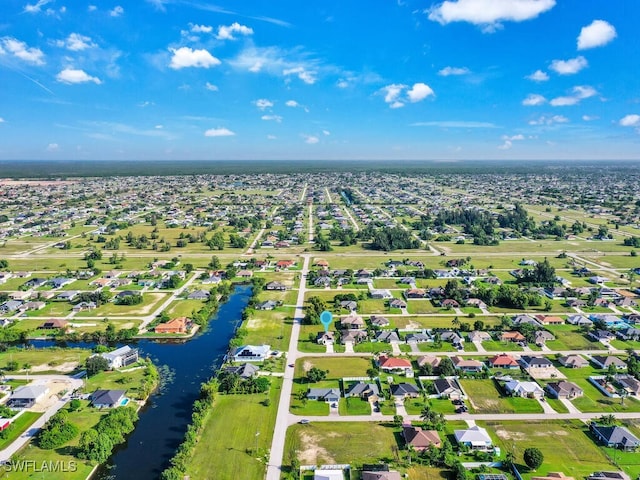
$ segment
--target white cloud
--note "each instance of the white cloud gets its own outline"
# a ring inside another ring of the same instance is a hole
[[[101,84],[101,80],[96,77],[88,75],[84,70],[78,69],[66,68],[58,73],[56,76],[56,80],[59,82],[69,84],[76,84],[83,83],[92,82],[96,84]]]
[[[235,33],[246,36],[251,35],[255,32],[251,28],[240,24],[235,21],[232,25],[226,26],[218,26],[218,32],[216,38],[220,40],[235,40],[235,37],[232,35]]]
[[[24,42],[12,37],[2,37],[0,40],[0,55],[6,52],[11,54],[21,60],[34,65],[44,65],[44,53],[39,49],[34,47],[30,47]]]
[[[301,66],[288,69],[284,69],[282,73],[286,77],[292,75],[296,76],[306,84],[314,84],[316,81],[316,72],[307,70]]]
[[[235,133],[228,129],[223,127],[218,127],[220,128],[214,128],[206,130],[204,134],[207,137],[218,137],[233,136],[236,134]]]
[[[257,48],[253,46],[249,46],[243,50],[237,57],[228,62],[235,68],[245,70],[255,73],[267,73],[274,76],[283,77],[296,76],[304,82],[308,84],[312,84],[316,82],[318,75],[322,72],[330,74],[335,74],[337,70],[336,67],[328,65],[323,66],[319,60],[314,59],[308,54],[299,49],[287,50],[276,47]]]
[[[293,107],[291,108],[299,107],[300,105],[297,101],[293,100],[289,100],[285,102],[285,105],[288,107]]]
[[[469,69],[465,67],[454,67],[448,66],[441,69],[438,73],[438,75],[443,76],[456,76],[465,75],[470,73]]]
[[[583,27],[577,40],[577,46],[578,50],[583,50],[597,47],[605,45],[613,40],[617,35],[615,28],[607,22],[602,20],[594,20],[590,25]]]
[[[348,81],[344,79],[340,79],[336,84],[337,87],[343,89],[348,88],[350,84],[349,83]]]
[[[274,103],[267,99],[259,99],[254,102],[253,102],[256,106],[258,108],[261,110],[275,106],[274,105]]]
[[[575,86],[572,90],[573,94],[569,96],[563,96],[557,97],[553,99],[549,102],[552,106],[571,106],[579,104],[581,100],[585,99],[590,98],[598,94],[598,93],[593,87],[589,86]]]
[[[550,105],[555,106],[553,107],[564,106],[572,106],[578,104],[580,101],[580,99],[574,96],[560,96],[562,97],[557,97],[553,99],[550,101]]]
[[[123,15],[124,11],[123,7],[122,7],[118,5],[108,12],[111,17],[118,17],[122,15]]]
[[[537,82],[544,82],[549,80],[549,77],[547,73],[540,70],[536,70],[535,72],[525,78]]]
[[[24,12],[29,13],[38,13],[40,12],[42,7],[50,3],[51,3],[52,0],[39,0],[34,4],[26,4],[24,8]]]
[[[179,69],[191,67],[202,68],[208,68],[221,64],[220,60],[214,57],[205,49],[192,49],[188,47],[182,47],[177,49],[169,49],[173,54],[169,67],[173,69]]]
[[[430,96],[435,95],[432,89],[424,83],[420,82],[414,84],[411,88],[403,84],[391,84],[381,88],[378,92],[384,94],[384,101],[390,105],[390,108],[394,109],[403,107],[406,101],[413,103],[421,101]],[[402,93],[406,93],[406,98],[402,97]]]
[[[46,151],[51,152],[57,151],[60,149],[59,144],[55,143],[51,143],[46,147]]]
[[[2,123],[6,123],[5,122],[4,118],[0,117],[0,124]]]
[[[549,10],[555,6],[555,0],[448,0],[434,6],[427,10],[429,19],[438,22],[443,25],[454,22],[467,22],[484,27],[483,32],[490,33],[501,27],[501,22],[510,21],[519,22],[532,19]]]
[[[430,96],[435,95],[433,90],[426,84],[421,82],[419,83],[415,83],[411,89],[407,93],[410,102],[415,103],[421,101]]]
[[[209,83],[211,82],[206,82],[205,87],[208,91],[218,91],[219,89],[216,85]]]
[[[155,125],[155,127],[153,128],[158,129],[163,129],[164,127],[163,125],[159,124],[160,125]]]
[[[190,26],[191,32],[202,33],[210,33],[213,31],[213,27],[211,26],[194,24],[190,24]]]
[[[327,130],[322,130],[323,135],[328,136],[332,135],[331,134],[331,132]]]
[[[599,117],[597,116],[587,115],[583,115],[582,118],[583,121],[594,121],[599,119]]]
[[[543,104],[547,101],[545,97],[541,95],[537,94],[530,94],[522,101],[522,105],[527,106],[538,106]]]
[[[89,12],[93,12],[97,10],[97,6],[95,5],[89,5],[87,9]]]
[[[150,101],[144,101],[136,105],[139,107],[144,108],[145,108],[149,106],[154,106],[155,104],[154,102]]]
[[[72,33],[64,40],[60,40],[56,41],[56,46],[66,48],[72,51],[81,51],[87,49],[94,48],[98,46],[92,41],[90,37],[86,36],[76,33]]]
[[[408,86],[401,84],[391,84],[382,88],[381,91],[385,93],[384,99],[386,103],[394,103],[398,98],[402,92]]]
[[[514,140],[515,141],[521,141],[525,139],[525,137],[521,134],[517,134],[512,136],[504,135],[501,137],[504,142],[502,145],[498,146],[498,149],[503,150],[508,150],[512,148]]]
[[[624,127],[640,127],[640,115],[636,114],[629,114],[620,119],[619,124],[620,125]]]
[[[542,116],[535,120],[529,121],[529,125],[535,126],[540,125],[551,125],[557,123],[566,123],[570,121],[567,117],[560,115],[554,115],[552,116]]]
[[[317,136],[309,135],[302,135],[305,140],[305,143],[310,144],[315,144],[319,143],[319,139]]]
[[[565,60],[553,60],[550,66],[550,68],[560,75],[571,75],[577,73],[588,66],[587,60],[583,56],[579,56],[573,59]]]
[[[270,135],[272,134],[268,135],[267,134],[267,139],[270,140],[274,140],[278,138],[274,135]]]
[[[281,123],[282,119],[282,117],[278,115],[263,115],[261,118],[262,120],[267,121],[274,121],[278,123]]]

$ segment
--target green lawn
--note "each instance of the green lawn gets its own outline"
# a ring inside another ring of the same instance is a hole
[[[139,390],[143,380],[147,367],[122,372],[118,371],[105,371],[87,378],[85,384],[85,391],[89,393],[99,389],[107,389],[126,390],[126,396],[135,399],[143,399],[143,395]]]
[[[284,464],[290,466],[292,454],[296,456],[301,464],[333,464],[348,463],[355,467],[365,463],[375,463],[383,459],[390,460],[391,454],[391,446],[403,446],[395,430],[384,424],[368,422],[340,423],[313,423],[306,425],[295,425],[289,428],[286,439]]]
[[[505,342],[498,340],[491,340],[482,342],[482,346],[489,352],[510,352],[521,351],[524,349],[515,342]]]
[[[339,402],[339,411],[340,415],[371,415],[371,407],[370,403],[359,398],[355,397],[350,397],[348,398],[341,398]]]
[[[265,473],[265,462],[259,460],[267,454],[271,445],[272,433],[274,428],[281,383],[279,379],[272,379],[272,385],[269,394],[239,395],[219,395],[216,399],[213,409],[206,420],[200,439],[194,450],[188,466],[186,474],[195,479],[215,478],[217,480],[234,480],[238,478],[238,472],[242,472],[242,478],[248,480],[262,480]],[[266,406],[261,403],[269,397],[271,406]]]
[[[494,381],[490,379],[460,379],[461,386],[468,396],[471,409],[475,413],[542,413],[543,409],[536,400],[524,398],[502,396]]]
[[[341,379],[345,377],[365,377],[367,369],[372,367],[371,359],[358,357],[310,357],[308,358],[300,359],[296,362],[295,373],[295,378],[302,378],[311,367],[316,367],[325,370],[329,370],[327,377],[329,379]]]
[[[29,426],[33,424],[43,413],[39,412],[32,412],[26,411],[13,422],[9,428],[6,438],[0,440],[0,450],[2,450],[8,446],[22,434],[27,430]]]
[[[0,368],[4,367],[10,361],[17,361],[21,369],[24,364],[28,364],[33,367],[40,366],[49,371],[54,371],[61,365],[71,366],[73,364],[83,363],[88,356],[92,354],[91,350],[76,348],[59,348],[55,347],[43,349],[25,349],[13,347],[4,352],[0,353]]]
[[[576,478],[584,478],[594,471],[603,470],[614,470],[613,466],[609,464],[601,449],[597,447],[587,433],[588,426],[578,420],[562,421],[550,421],[538,421],[516,422],[503,421],[478,422],[481,426],[486,426],[494,439],[495,444],[500,447],[503,455],[510,451],[515,451],[517,465],[526,480],[537,474],[549,472],[562,472],[566,475]],[[530,447],[540,448],[545,458],[543,466],[536,472],[529,472],[522,459],[523,450]]]

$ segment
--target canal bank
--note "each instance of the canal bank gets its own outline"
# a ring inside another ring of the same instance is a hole
[[[149,399],[147,405],[140,410],[140,418],[134,431],[123,445],[117,447],[109,461],[98,469],[92,479],[103,480],[139,478],[149,479],[158,478],[182,441],[191,418],[193,402],[199,397],[201,384],[209,379],[220,366],[227,351],[229,342],[242,321],[242,312],[247,306],[252,294],[251,286],[239,285],[212,318],[206,330],[188,341],[162,341],[142,340],[137,343],[141,355],[150,357],[158,367],[168,372],[162,385]]]

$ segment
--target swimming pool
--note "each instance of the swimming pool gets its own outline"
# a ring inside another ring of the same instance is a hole
[[[128,404],[129,400],[128,398],[123,398],[120,403],[120,406],[126,406]]]

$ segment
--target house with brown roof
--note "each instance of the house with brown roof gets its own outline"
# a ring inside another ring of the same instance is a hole
[[[253,271],[244,269],[245,270],[239,270],[235,275],[241,278],[249,278],[253,276]]]
[[[553,397],[561,399],[571,399],[579,397],[584,394],[583,390],[576,384],[572,382],[566,381],[558,381],[556,382],[551,382],[547,384],[546,389]]]
[[[49,319],[37,327],[39,329],[48,329],[46,330],[55,329],[65,329],[69,323],[65,320],[59,319]]]
[[[168,322],[158,324],[155,328],[155,333],[166,334],[186,334],[191,326],[191,323],[189,319],[185,317],[179,317],[173,319]]]
[[[354,314],[348,316],[341,319],[340,323],[342,328],[351,329],[359,329],[365,327],[365,323],[362,317],[358,315],[352,315]]]
[[[439,449],[442,444],[439,434],[436,430],[425,430],[420,427],[414,427],[409,423],[402,425],[402,432],[407,446],[411,446],[416,452],[421,452],[427,449],[432,445]]]
[[[585,359],[578,355],[566,355],[568,356],[563,356],[558,359],[558,362],[563,366],[569,368],[580,368],[587,367],[590,363]]]
[[[280,260],[276,262],[276,268],[279,269],[287,269],[296,264],[294,260]]]
[[[426,365],[429,365],[435,369],[436,368],[440,365],[441,359],[438,357],[429,355],[425,355],[423,356],[419,356],[416,361],[419,367],[422,367]]]
[[[542,315],[535,315],[534,318],[543,325],[560,325],[564,324],[564,320],[560,317],[556,316]]]
[[[412,374],[413,370],[412,365],[410,361],[406,359],[393,357],[389,357],[382,355],[377,359],[380,370],[390,373],[397,372],[408,374]]]
[[[525,337],[520,332],[514,331],[506,331],[508,332],[503,332],[501,335],[500,340],[504,342],[513,342],[515,343],[525,341]]]
[[[452,362],[457,370],[461,370],[469,373],[480,372],[484,369],[484,364],[478,360],[468,359],[458,356],[451,357]]]
[[[491,368],[512,369],[519,369],[520,367],[519,363],[514,358],[504,352],[503,354],[496,355],[488,359],[488,363]]]

